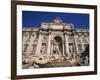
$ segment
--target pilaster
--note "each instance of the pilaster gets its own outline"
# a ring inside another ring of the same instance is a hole
[[[68,35],[66,31],[64,31],[65,43],[65,54],[69,55],[69,46],[68,39]]]

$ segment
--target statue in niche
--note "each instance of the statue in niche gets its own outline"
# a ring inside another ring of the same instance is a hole
[[[69,53],[70,51],[69,58],[71,58],[69,59],[76,58],[76,54],[74,52],[74,47],[72,43],[69,43]]]
[[[69,44],[69,52],[72,53],[74,52],[73,44]]]
[[[42,43],[41,53],[44,54],[46,53],[46,43]]]
[[[55,43],[53,45],[53,55],[55,59],[60,59],[60,55],[61,57],[60,53],[59,44]]]

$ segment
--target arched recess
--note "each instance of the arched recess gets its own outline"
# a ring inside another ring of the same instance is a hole
[[[62,55],[63,51],[62,42],[62,38],[59,36],[55,36],[53,40],[54,41],[53,44],[53,53],[55,53],[61,55]]]

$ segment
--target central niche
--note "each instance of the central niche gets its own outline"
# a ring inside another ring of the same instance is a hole
[[[53,54],[55,54],[61,56],[62,56],[62,38],[60,36],[56,36],[54,37],[53,50]]]

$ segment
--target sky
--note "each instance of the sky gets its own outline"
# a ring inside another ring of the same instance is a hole
[[[53,22],[53,18],[54,19],[57,17],[61,18],[64,23],[72,23],[73,24],[75,28],[82,29],[89,29],[89,14],[75,13],[69,13],[55,12],[47,12],[33,11],[22,11],[22,27],[30,27],[39,28],[42,22],[48,22],[46,23]]]

